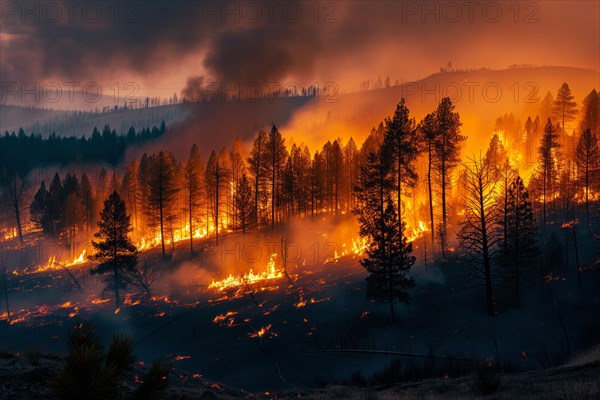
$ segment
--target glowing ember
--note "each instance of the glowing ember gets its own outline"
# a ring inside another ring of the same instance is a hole
[[[213,323],[217,324],[221,324],[221,323],[239,313],[235,312],[229,311],[225,314],[222,314],[218,315],[213,319]]]
[[[251,284],[279,279],[283,277],[283,272],[277,269],[275,264],[276,254],[272,254],[267,264],[266,271],[261,273],[255,274],[252,269],[247,273],[240,276],[234,276],[230,274],[227,278],[217,281],[213,280],[209,287],[222,291],[229,289],[236,288],[244,285]]]
[[[277,336],[277,334],[271,331],[272,324],[268,324],[268,325],[259,329],[259,330],[249,334],[249,337],[254,338],[261,338],[268,334],[271,336]]]

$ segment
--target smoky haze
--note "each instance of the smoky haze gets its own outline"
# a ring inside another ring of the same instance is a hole
[[[356,89],[360,80],[377,78],[374,73],[405,81],[427,76],[449,61],[461,68],[499,68],[516,63],[544,65],[568,65],[598,69],[599,49],[599,3],[587,1],[518,2],[400,2],[378,1],[264,3],[228,0],[228,1],[77,2],[78,6],[68,7],[62,3],[33,1],[17,2],[3,1],[1,11],[0,49],[2,54],[0,76],[2,82],[22,82],[30,86],[37,82],[60,81],[97,82],[134,81],[140,83],[140,95],[170,95],[193,89],[191,76],[202,76],[218,82],[262,83],[289,80],[305,83],[335,81],[348,90]]]

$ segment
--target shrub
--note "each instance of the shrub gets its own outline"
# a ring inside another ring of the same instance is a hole
[[[499,377],[497,371],[493,365],[479,364],[475,370],[472,383],[472,387],[473,391],[482,395],[486,395],[494,393],[500,388],[501,382]]]

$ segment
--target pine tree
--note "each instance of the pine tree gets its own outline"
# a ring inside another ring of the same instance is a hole
[[[576,157],[575,161],[579,172],[579,180],[584,189],[586,212],[586,222],[589,227],[590,223],[589,212],[589,195],[592,188],[600,189],[598,186],[600,185],[600,151],[596,135],[592,133],[590,129],[586,129],[579,138],[576,150]]]
[[[203,179],[204,167],[200,151],[197,145],[195,144],[191,147],[188,159],[185,164],[183,174],[183,186],[185,193],[185,208],[187,212],[188,225],[190,240],[190,254],[194,255],[193,242],[195,227],[194,223],[196,220],[197,210],[201,205],[203,186]]]
[[[36,228],[42,230],[43,233],[48,234],[50,233],[51,226],[48,220],[48,213],[47,209],[49,206],[49,193],[46,188],[44,180],[42,181],[38,190],[35,194],[30,207],[30,219],[33,223]]]
[[[434,144],[434,166],[436,170],[439,181],[442,212],[442,217],[441,224],[443,237],[447,237],[447,221],[448,217],[447,206],[447,192],[451,185],[451,178],[454,170],[460,161],[460,154],[461,144],[467,137],[460,135],[460,127],[462,124],[458,113],[454,111],[454,106],[449,98],[443,98],[435,112],[437,132]],[[445,260],[445,249],[443,245],[442,252]]]
[[[504,274],[513,290],[516,305],[520,307],[523,277],[529,272],[540,252],[537,240],[537,230],[534,212],[528,193],[520,176],[516,177],[508,189],[508,201],[504,209],[506,217],[506,229],[503,234],[503,245],[498,254],[499,259],[504,270]]]
[[[553,116],[554,98],[549,91],[547,93],[540,103],[539,116],[541,122],[545,121]]]
[[[93,236],[99,241],[92,241],[95,253],[88,258],[92,261],[99,263],[91,271],[91,275],[100,274],[106,284],[106,289],[115,292],[115,309],[120,308],[120,290],[124,290],[128,284],[128,275],[133,272],[137,264],[137,249],[132,243],[128,235],[132,230],[129,216],[126,211],[125,203],[115,190],[104,202],[104,207],[100,214],[98,225],[99,231]]]
[[[219,233],[221,225],[220,219],[225,201],[226,194],[229,189],[229,185],[231,173],[228,155],[224,147],[218,156],[214,151],[210,155],[205,172],[205,182],[208,207],[212,215],[215,231],[215,241],[218,246],[219,240]]]
[[[173,214],[173,207],[179,188],[177,185],[177,181],[174,158],[172,154],[161,150],[158,154],[154,154],[149,157],[148,175],[147,178],[149,211],[158,223],[160,232],[162,256],[166,257],[165,242],[165,225]]]
[[[344,157],[341,145],[341,139],[337,138],[331,145],[330,162],[330,168],[333,186],[333,201],[335,213],[337,216],[339,212],[340,199],[340,195],[341,191],[340,186],[342,185],[343,175],[343,171]]]
[[[246,174],[243,173],[237,186],[238,188],[235,194],[235,198],[237,217],[237,228],[241,230],[243,234],[254,224],[254,212],[252,186]]]
[[[533,121],[529,115],[524,125],[524,128],[526,136],[526,165],[529,166],[533,160],[533,147],[535,142],[534,138]]]
[[[600,134],[600,95],[594,88],[584,99],[582,103],[581,116],[580,124],[579,125],[579,129],[581,132],[585,132],[585,130],[590,129],[592,133],[596,135]]]
[[[353,210],[356,204],[354,191],[352,189],[357,183],[360,169],[359,168],[359,162],[358,149],[355,142],[351,136],[344,148],[344,166],[346,181],[344,186],[345,190],[345,198],[346,202],[345,206],[346,210]],[[310,160],[310,153],[309,155],[309,162]]]
[[[414,188],[418,177],[415,166],[415,161],[420,152],[420,140],[417,134],[416,124],[414,118],[411,118],[409,110],[406,105],[403,97],[396,107],[393,118],[386,118],[385,123],[385,130],[383,147],[383,153],[387,160],[393,167],[394,176],[396,187],[396,208],[398,211],[398,225],[402,226],[402,192],[407,188]]]
[[[235,194],[238,189],[237,185],[240,181],[242,174],[244,174],[246,170],[246,165],[244,151],[240,138],[236,137],[231,147],[229,155],[230,159],[229,163],[231,167],[231,181],[233,184],[232,190],[228,192],[231,197],[228,201],[232,208],[229,213],[233,216],[233,221],[231,221],[234,226],[237,225],[237,211],[236,207]]]
[[[285,142],[276,126],[274,124],[268,136],[266,146],[266,152],[265,167],[268,172],[267,177],[270,186],[271,204],[271,229],[274,229],[276,218],[276,210],[280,196],[281,180],[286,161],[288,156]]]
[[[555,188],[558,175],[558,151],[560,147],[558,131],[549,118],[546,124],[541,142],[538,151],[538,169],[536,173],[542,186],[543,223],[546,225],[547,219],[547,197],[554,198]]]
[[[82,201],[84,216],[85,224],[85,228],[86,232],[89,232],[93,224],[95,219],[95,215],[96,201],[91,183],[85,171],[82,175],[80,185],[81,201]]]
[[[367,257],[361,261],[361,265],[366,268],[369,273],[367,280],[367,297],[372,300],[390,303],[390,318],[394,321],[394,301],[409,303],[410,297],[406,290],[414,285],[414,280],[406,275],[415,262],[415,258],[409,254],[412,252],[412,244],[407,242],[404,233],[404,224],[398,229],[397,215],[391,194],[394,187],[394,183],[390,176],[390,167],[378,153],[370,153],[366,164],[361,169],[359,182],[355,188],[357,199],[357,206],[354,212],[358,217],[360,228],[360,235],[367,238],[368,244],[366,253]]]
[[[64,201],[65,197],[62,182],[60,176],[56,173],[52,181],[49,191],[49,197],[48,206],[46,209],[46,219],[49,223],[50,233],[53,236],[58,236],[62,231],[64,216]]]
[[[562,130],[566,132],[565,124],[575,119],[577,115],[577,104],[573,101],[574,97],[571,93],[569,86],[566,82],[561,85],[558,92],[552,108],[552,117],[558,121],[560,121]]]
[[[504,167],[508,160],[508,156],[506,150],[504,146],[501,142],[498,134],[494,134],[491,140],[488,148],[485,155],[484,162],[486,164],[486,168],[489,168],[493,179],[498,179],[500,176]]]
[[[253,181],[254,191],[254,214],[258,225],[260,225],[262,220],[260,203],[264,199],[265,191],[264,189],[265,185],[267,172],[266,165],[266,157],[267,135],[264,130],[260,130],[253,142],[253,145],[250,156],[248,160],[250,175]]]
[[[430,227],[432,243],[432,248],[435,244],[436,230],[434,219],[433,202],[433,176],[434,170],[433,166],[434,148],[437,132],[436,120],[434,114],[428,114],[421,122],[419,126],[423,139],[425,142],[427,154],[427,160],[428,164],[427,169],[428,200],[430,216]]]

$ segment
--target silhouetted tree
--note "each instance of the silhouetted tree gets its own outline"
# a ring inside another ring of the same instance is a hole
[[[561,121],[561,127],[564,132],[565,130],[565,124],[575,119],[577,115],[577,104],[573,101],[574,97],[571,93],[571,91],[568,84],[566,82],[561,85],[558,91],[557,96],[554,102],[552,109],[552,115],[557,121]]]
[[[205,181],[208,206],[211,211],[215,228],[215,239],[217,246],[219,241],[220,219],[221,210],[226,192],[229,188],[228,184],[230,180],[230,172],[229,159],[224,148],[218,156],[214,151],[210,155],[205,172]]]
[[[279,196],[279,192],[281,185],[281,179],[287,158],[288,157],[285,142],[276,126],[274,124],[266,141],[266,152],[265,167],[268,172],[267,177],[270,186],[271,204],[271,228],[274,229],[276,218],[275,212]]]
[[[129,216],[126,211],[125,203],[115,190],[104,202],[104,207],[100,214],[98,225],[99,231],[93,236],[99,241],[92,241],[95,252],[89,256],[90,260],[99,264],[90,271],[92,275],[98,274],[102,276],[108,290],[114,291],[115,297],[115,309],[120,308],[120,299],[119,292],[127,287],[129,282],[128,275],[136,268],[138,251],[131,241],[128,235],[132,230]]]
[[[183,174],[183,185],[185,196],[188,224],[190,239],[190,254],[194,255],[193,242],[195,229],[196,211],[201,205],[202,198],[203,182],[204,167],[200,151],[197,145],[195,144],[191,147],[188,159],[185,164]]]
[[[397,105],[392,118],[386,118],[384,140],[382,148],[384,156],[391,165],[393,170],[396,188],[396,195],[398,218],[398,227],[402,226],[402,196],[403,186],[410,188],[415,186],[418,177],[415,166],[415,161],[420,152],[420,140],[417,135],[416,124],[414,118],[411,118],[409,110],[406,105],[403,97]]]
[[[589,195],[592,188],[599,189],[600,175],[600,151],[596,135],[592,133],[590,129],[586,129],[581,135],[577,144],[575,161],[579,172],[579,180],[584,189],[585,202],[586,208],[586,222],[588,226],[590,225],[589,212]]]
[[[449,98],[443,98],[435,112],[437,133],[434,145],[434,165],[438,176],[441,194],[442,219],[441,224],[442,230],[441,234],[445,237],[447,236],[447,191],[451,184],[452,173],[460,161],[460,148],[461,144],[467,137],[460,135],[460,128],[461,124],[459,114],[454,111],[454,106]],[[445,260],[445,249],[443,245],[442,251]]]
[[[538,162],[536,174],[537,174],[542,187],[543,221],[545,226],[547,219],[547,211],[546,213],[547,199],[549,196],[553,198],[554,196],[558,173],[558,151],[560,147],[558,131],[549,118],[546,124],[541,142],[538,151]]]
[[[489,169],[493,179],[498,179],[500,176],[504,167],[508,160],[508,156],[506,150],[504,146],[501,142],[499,138],[498,134],[494,134],[491,140],[488,148],[485,155],[484,162]]]
[[[48,213],[47,209],[49,206],[49,193],[46,188],[44,180],[42,181],[38,190],[35,194],[32,202],[30,206],[30,219],[33,223],[36,228],[42,230],[45,234],[49,234],[51,230],[51,223],[48,219]]]
[[[428,114],[421,122],[419,126],[423,138],[426,144],[427,158],[428,165],[427,170],[428,203],[429,204],[431,237],[432,241],[432,248],[435,244],[436,233],[435,235],[436,228],[434,220],[433,201],[433,191],[434,153],[434,146],[437,134],[437,128],[436,119],[434,114]]]
[[[63,187],[61,179],[58,173],[56,173],[52,181],[49,191],[49,199],[48,206],[46,209],[48,223],[49,221],[51,235],[57,236],[62,232],[64,217],[64,199],[65,199]]]
[[[15,224],[17,228],[17,234],[20,242],[23,243],[23,232],[22,225],[24,216],[23,214],[25,210],[27,201],[26,194],[27,196],[27,189],[25,184],[22,179],[18,176],[16,172],[12,172],[8,174],[7,180],[8,188],[7,192],[9,208],[12,212]]]
[[[531,269],[540,253],[537,241],[537,230],[534,212],[528,193],[520,176],[516,177],[508,188],[508,201],[503,210],[507,218],[504,223],[506,228],[503,234],[503,245],[498,254],[505,272],[505,276],[513,288],[516,305],[520,307],[523,276]]]
[[[406,241],[404,234],[404,224],[399,231],[396,211],[391,195],[394,185],[390,172],[390,166],[382,158],[380,154],[370,152],[366,165],[362,165],[359,182],[355,188],[357,196],[357,206],[354,212],[358,217],[360,228],[360,235],[367,238],[368,244],[366,252],[367,257],[361,260],[361,265],[366,268],[369,273],[367,280],[367,297],[372,300],[389,303],[391,320],[394,320],[394,301],[409,303],[410,297],[406,290],[414,285],[414,280],[406,274],[415,262],[415,258],[409,254],[412,252],[412,244]]]
[[[465,163],[466,173],[465,183],[466,187],[464,220],[460,221],[460,228],[458,235],[460,246],[466,251],[474,265],[474,270],[482,275],[484,280],[487,312],[489,316],[494,316],[494,301],[492,276],[497,245],[500,238],[496,224],[498,217],[498,207],[495,195],[495,182],[492,178],[489,170],[481,159],[471,159],[469,163]]]
[[[166,257],[165,242],[165,235],[164,228],[166,223],[173,212],[172,207],[176,198],[178,191],[174,157],[169,152],[162,151],[151,155],[148,160],[147,180],[148,190],[148,209],[154,218],[158,217],[158,223],[160,231],[162,256]]]
[[[237,186],[238,189],[235,193],[235,198],[237,217],[237,228],[240,229],[242,233],[246,233],[247,229],[252,226],[254,219],[254,214],[252,186],[246,174],[243,173]]]
[[[254,191],[254,212],[257,224],[261,224],[261,219],[260,205],[261,201],[265,196],[265,191],[264,189],[267,175],[266,160],[267,155],[266,151],[267,143],[267,135],[264,130],[260,130],[254,140],[250,156],[248,160],[250,175],[253,181]]]
[[[87,232],[91,229],[95,219],[96,207],[96,201],[93,190],[92,185],[85,171],[82,175],[80,185],[80,193],[84,216],[85,228]]]
[[[579,126],[579,130],[584,133],[588,128],[593,134],[597,135],[600,134],[600,96],[596,90],[597,89],[593,89],[584,99],[582,103],[581,118]]]

